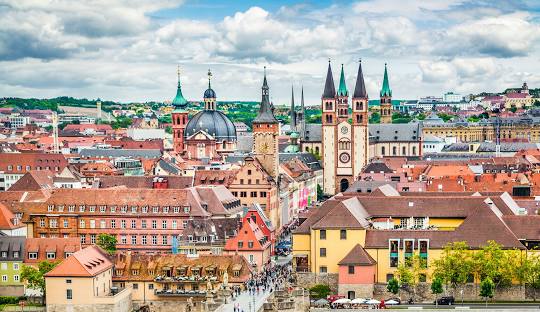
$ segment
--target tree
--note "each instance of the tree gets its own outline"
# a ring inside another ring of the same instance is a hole
[[[481,250],[477,251],[473,256],[474,265],[473,270],[480,281],[489,278],[494,283],[496,287],[511,285],[513,275],[515,271],[514,264],[515,253],[508,251],[502,250],[500,245],[493,241],[488,241],[488,245],[484,246]]]
[[[482,281],[480,285],[480,293],[479,295],[484,298],[486,303],[487,308],[487,304],[488,298],[492,298],[493,296],[495,285],[491,278],[488,277],[483,280]]]
[[[327,298],[331,291],[329,285],[319,284],[314,286],[309,289],[311,297],[318,299],[324,298],[325,299]]]
[[[434,272],[433,276],[436,278],[440,278],[446,285],[451,285],[453,288],[462,287],[467,283],[468,278],[472,271],[472,261],[471,252],[468,246],[465,242],[452,242],[445,246],[441,257],[433,262]]]
[[[42,303],[45,303],[46,292],[45,281],[44,275],[50,271],[59,264],[59,261],[56,262],[42,261],[38,263],[38,268],[31,266],[23,265],[22,268],[20,277],[22,282],[26,282],[28,287],[32,289],[39,290],[43,295],[42,299]]]
[[[438,307],[438,295],[440,295],[443,291],[443,282],[441,278],[440,277],[436,277],[432,282],[431,287],[432,294],[436,295],[435,296],[436,307],[437,305]]]
[[[169,134],[172,134],[173,132],[172,128],[171,126],[167,126],[165,129],[165,132]]]
[[[97,240],[97,245],[103,249],[107,252],[112,255],[116,252],[116,248],[117,240],[115,236],[114,235],[106,234],[103,233],[98,235]]]
[[[510,107],[509,109],[512,113],[516,113],[517,109],[517,107],[515,106]]]
[[[424,113],[419,113],[416,117],[416,119],[421,120],[425,120],[426,116]]]
[[[410,294],[412,294],[412,298],[414,299],[416,295],[416,289],[420,281],[420,278],[423,274],[425,277],[425,260],[418,255],[414,255],[403,263],[399,264],[396,272],[400,287],[406,291]]]
[[[388,281],[387,288],[388,292],[393,293],[391,294],[397,295],[399,291],[399,283],[397,279],[393,278]]]
[[[373,124],[377,124],[380,123],[380,113],[376,112],[372,112],[370,117],[369,118],[369,123]]]
[[[317,184],[317,199],[320,200],[323,198],[324,194],[323,190],[320,184]]]

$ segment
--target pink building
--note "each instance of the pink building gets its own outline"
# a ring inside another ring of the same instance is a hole
[[[374,291],[373,286],[375,282],[376,270],[376,262],[364,249],[359,243],[337,264],[339,265],[338,286],[338,293],[345,296],[350,299],[361,298],[368,298],[372,296]]]

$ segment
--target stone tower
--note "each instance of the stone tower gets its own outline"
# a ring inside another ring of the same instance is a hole
[[[382,87],[380,93],[380,123],[392,123],[392,92],[389,86],[389,83],[387,69],[387,64],[385,63],[384,77]]]
[[[178,65],[177,74],[178,76],[177,91],[176,95],[172,102],[174,109],[171,114],[172,120],[173,139],[174,151],[180,154],[184,152],[184,134],[186,126],[188,122],[188,111],[186,110],[188,102],[184,97],[182,93],[181,87],[180,76],[180,69]]]
[[[257,117],[253,121],[253,131],[254,141],[253,152],[255,156],[269,175],[273,177],[275,181],[278,181],[278,177],[279,171],[278,167],[279,163],[278,144],[279,124],[278,120],[275,118],[269,98],[269,89],[266,76],[266,69],[265,67],[262,89],[262,99]]]

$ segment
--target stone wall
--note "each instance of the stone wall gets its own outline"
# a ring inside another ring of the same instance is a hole
[[[188,312],[187,303],[186,301],[174,300],[167,300],[159,301],[148,301],[144,302],[140,301],[133,301],[134,310],[146,305],[150,308],[150,312],[168,312],[172,311],[179,312]],[[204,303],[200,302],[193,302],[193,307],[190,312],[201,312],[205,311]]]
[[[121,293],[117,294],[117,296],[121,296],[123,297],[111,304],[101,303],[98,302],[93,304],[47,304],[47,312],[92,312],[99,311],[122,312],[132,312],[132,303],[131,292],[121,295]]]
[[[0,296],[23,296],[24,294],[24,286],[22,285],[7,285],[5,286],[0,286]]]
[[[334,273],[322,274],[313,273],[309,272],[296,272],[295,275],[297,283],[296,285],[300,287],[308,289],[318,284],[328,285],[333,293],[337,293],[338,289],[338,274]]]
[[[493,300],[506,301],[518,301],[540,299],[540,290],[524,286],[513,285],[508,287],[499,287],[495,290]],[[466,284],[463,288],[463,296],[461,293],[461,288],[454,289],[453,287],[444,288],[444,292],[439,296],[454,296],[457,302],[462,300],[467,301],[479,301],[484,300],[479,296],[480,290],[479,284],[470,284]],[[421,283],[417,288],[415,298],[415,302],[431,302],[435,300],[435,296],[431,292],[431,284],[427,283]],[[386,299],[393,296],[393,294],[389,293],[386,288],[387,284],[375,284],[374,287],[373,297],[379,299]],[[400,290],[398,295],[402,300],[406,300],[412,296],[413,294],[404,290]]]
[[[374,285],[372,284],[339,284],[338,289],[338,293],[347,297],[348,292],[350,291],[354,291],[355,293],[355,298],[369,298],[373,296],[374,290]]]

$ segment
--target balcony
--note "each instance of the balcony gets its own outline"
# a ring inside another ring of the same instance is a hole
[[[183,275],[171,277],[163,276],[160,275],[154,278],[155,283],[156,282],[163,282],[161,283],[174,282],[195,283],[211,281],[212,282],[217,282],[218,278],[215,276],[194,276],[196,275],[189,276],[185,276]]]
[[[184,296],[187,297],[202,297],[206,296],[207,292],[206,290],[177,290],[167,289],[157,290],[157,288],[154,292],[155,295],[159,296],[180,297]]]

